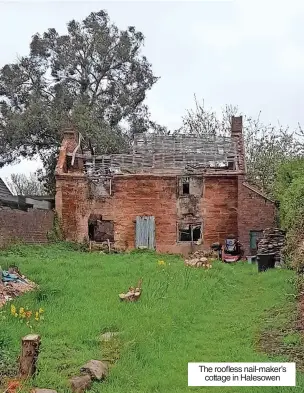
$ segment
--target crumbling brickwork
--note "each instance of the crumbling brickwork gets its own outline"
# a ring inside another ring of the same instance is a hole
[[[57,180],[57,200],[56,207],[62,218],[63,228],[67,239],[81,242],[88,238],[88,221],[91,214],[100,214],[104,220],[112,220],[114,224],[114,237],[117,247],[125,249],[132,249],[135,245],[135,224],[136,216],[155,216],[157,251],[183,253],[190,251],[190,244],[178,242],[177,225],[181,218],[178,213],[177,181],[175,176],[157,176],[129,175],[114,178],[112,188],[112,196],[107,198],[93,199],[88,198],[89,188],[87,180],[83,177],[68,176],[63,180]],[[238,189],[237,178],[227,178],[205,177],[201,200],[193,220],[196,221],[202,220],[204,246],[208,248],[213,242],[222,241],[233,232],[237,237],[237,199]],[[190,217],[187,222],[192,222]]]
[[[22,211],[17,209],[0,209],[0,247],[5,246],[14,241],[22,241],[26,243],[47,243],[48,239],[46,234],[52,230],[54,215],[53,211],[39,210]]]
[[[57,181],[57,194],[56,207],[62,218],[63,229],[67,239],[80,242],[88,238],[88,221],[91,214],[100,214],[104,220],[110,220],[114,222],[114,238],[117,247],[125,249],[135,248],[135,224],[136,216],[154,216],[156,227],[156,243],[161,251],[175,252],[180,249],[176,246],[176,226],[177,222],[176,201],[176,177],[162,178],[154,176],[132,176],[130,177],[117,177],[113,183],[112,197],[88,199],[89,185],[85,178],[73,178]]]
[[[198,248],[208,248],[213,242],[223,242],[227,236],[233,234],[238,237],[245,248],[245,252],[249,253],[249,233],[253,230],[261,230],[273,225],[275,217],[275,204],[245,183],[245,171],[244,148],[242,133],[242,117],[237,117],[232,120],[231,140],[235,145],[235,157],[226,168],[203,168],[195,171],[191,166],[182,170],[174,168],[167,170],[155,167],[151,172],[132,173],[128,171],[106,175],[103,171],[104,160],[111,163],[118,162],[123,165],[124,158],[130,160],[130,156],[106,157],[101,159],[99,168],[100,172],[92,177],[84,169],[87,155],[83,154],[76,155],[77,147],[77,138],[69,129],[63,141],[56,170],[56,210],[61,218],[65,236],[69,240],[84,242],[95,232],[89,230],[90,217],[98,217],[102,229],[102,221],[113,222],[115,246],[122,249],[133,249],[136,244],[136,217],[141,216],[153,216],[155,224],[155,246],[157,251],[184,254],[194,251]],[[71,167],[70,158],[75,157],[75,164]],[[199,242],[192,241],[199,235]],[[186,152],[184,157],[176,157],[181,160],[185,160]],[[158,165],[162,164],[158,156]],[[192,240],[188,240],[191,234]],[[131,164],[128,160],[129,169]]]

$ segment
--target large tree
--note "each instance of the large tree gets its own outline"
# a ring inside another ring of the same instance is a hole
[[[151,65],[141,51],[145,37],[132,26],[125,30],[120,30],[110,22],[108,15],[105,11],[92,13],[81,22],[71,20],[67,26],[67,34],[61,36],[53,27],[42,34],[35,34],[32,38],[29,55],[21,58],[16,63],[5,65],[0,71],[0,147],[1,165],[12,162],[20,157],[32,157],[38,154],[42,158],[48,174],[53,172],[55,158],[62,138],[62,130],[67,125],[73,124],[84,138],[89,138],[95,143],[100,152],[114,153],[125,148],[128,143],[128,134],[125,129],[135,132],[141,132],[154,125],[150,120],[147,108],[143,103],[147,92],[157,80],[151,69]]]

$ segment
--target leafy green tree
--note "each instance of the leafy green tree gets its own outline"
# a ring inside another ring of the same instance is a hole
[[[304,273],[304,196],[304,157],[287,160],[277,168],[275,187],[276,197],[280,203],[280,219],[282,227],[287,230],[287,240],[285,250],[285,257],[287,262],[300,273]]]
[[[275,190],[276,199],[280,202],[280,216],[282,225],[288,230],[297,226],[298,222],[303,220],[304,216],[304,158],[296,158],[288,160],[279,166],[276,173]]]
[[[143,103],[147,92],[158,79],[152,74],[151,65],[141,52],[145,37],[133,27],[121,31],[110,21],[106,11],[93,12],[81,22],[71,20],[67,26],[67,34],[61,36],[53,27],[42,34],[35,34],[30,44],[30,53],[13,64],[7,64],[0,71],[0,147],[1,165],[12,162],[21,157],[30,158],[38,154],[42,160],[48,175],[52,172],[62,137],[63,127],[73,124],[86,140],[90,138],[96,145],[99,152],[114,153],[125,149],[128,145],[130,132],[142,132],[154,125],[150,120],[148,109]]]

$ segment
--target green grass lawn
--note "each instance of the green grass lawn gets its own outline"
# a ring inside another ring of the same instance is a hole
[[[191,388],[187,386],[187,362],[261,362],[286,360],[261,353],[257,349],[257,342],[265,327],[279,329],[295,314],[295,297],[294,272],[278,269],[258,275],[256,266],[243,263],[234,266],[217,263],[209,270],[186,268],[180,258],[175,256],[161,256],[148,252],[113,255],[104,255],[97,253],[83,253],[67,249],[64,245],[43,247],[15,247],[10,251],[1,252],[0,265],[4,268],[10,264],[17,264],[23,273],[40,285],[40,290],[14,300],[15,307],[44,308],[44,319],[33,328],[43,338],[39,360],[39,373],[32,386],[57,389],[58,393],[68,392],[67,379],[79,373],[79,368],[90,359],[108,359],[112,362],[109,378],[101,384],[94,383],[90,391],[106,393],[146,393],[225,392],[236,393],[271,392],[275,393],[302,392],[304,388],[304,378],[300,372],[297,376],[298,387],[209,387]],[[8,315],[10,306],[6,306],[0,317],[0,350],[8,363],[18,357],[21,337],[29,333],[29,328],[17,318]],[[129,286],[136,284],[139,277],[143,277],[143,295],[137,303],[119,302],[118,294],[127,290]],[[101,333],[115,330],[122,332],[120,340],[103,346],[99,339]],[[165,266],[158,266],[160,258],[166,262]],[[290,346],[290,337],[285,339]],[[271,316],[276,309],[276,317]]]

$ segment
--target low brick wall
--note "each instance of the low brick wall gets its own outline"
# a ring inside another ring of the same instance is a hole
[[[23,211],[15,209],[0,209],[0,247],[5,246],[12,242],[19,240],[29,244],[42,243],[47,243],[47,233],[52,230],[54,214],[53,211],[47,210],[35,210]]]

